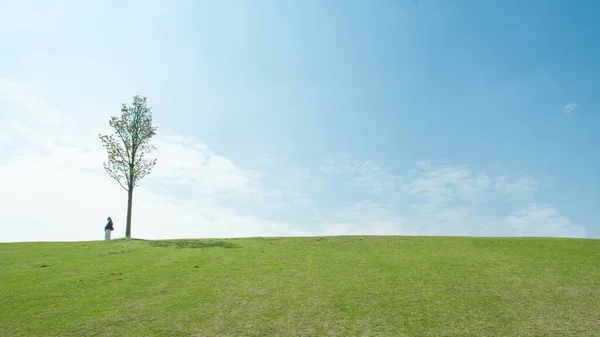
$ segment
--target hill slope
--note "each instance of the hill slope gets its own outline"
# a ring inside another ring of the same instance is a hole
[[[22,243],[0,244],[0,335],[5,336],[466,336],[515,336],[519,335],[586,336],[600,335],[600,240],[418,237],[327,237],[310,238],[150,241],[125,240],[67,243]]]

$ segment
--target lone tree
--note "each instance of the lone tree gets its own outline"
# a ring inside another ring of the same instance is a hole
[[[104,168],[110,176],[118,182],[120,186],[128,192],[128,197],[126,231],[126,237],[131,239],[131,225],[133,190],[144,177],[148,175],[156,163],[156,159],[148,159],[144,157],[157,148],[149,142],[156,133],[157,127],[152,126],[152,117],[151,108],[147,107],[147,98],[136,95],[133,99],[132,105],[128,107],[125,103],[122,104],[121,117],[111,117],[109,124],[114,130],[114,134],[106,135],[99,135],[101,141],[108,154],[108,161],[103,163]]]

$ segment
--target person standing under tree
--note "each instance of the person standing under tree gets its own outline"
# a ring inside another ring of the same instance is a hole
[[[111,233],[114,229],[112,219],[109,217],[108,216],[106,226],[104,227],[105,233],[105,240],[110,240]]]

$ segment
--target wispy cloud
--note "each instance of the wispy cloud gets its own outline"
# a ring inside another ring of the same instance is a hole
[[[326,159],[324,164],[320,166],[320,171],[328,175],[345,175],[347,178],[346,183],[352,186],[357,187],[368,193],[389,195],[395,192],[402,182],[402,176],[394,173],[390,167],[383,162],[371,160],[361,160],[352,155],[347,154],[345,155],[331,156]]]
[[[380,197],[375,201],[368,199],[351,203],[337,211],[325,226],[326,231],[341,234],[352,234],[360,232],[383,234],[405,234],[513,236],[551,236],[584,237],[587,232],[582,228],[574,225],[551,205],[536,203],[535,196],[540,184],[535,178],[527,177],[492,176],[484,172],[472,172],[467,166],[435,163],[429,161],[415,162],[415,170],[410,174],[406,174],[403,182],[400,186],[402,204]],[[329,172],[342,172],[330,167]]]
[[[521,235],[586,236],[585,231],[559,213],[557,206],[536,200],[542,185],[536,176],[498,176],[463,165],[423,161],[404,169],[365,154],[329,155],[322,165],[309,166],[304,162],[291,160],[287,164],[274,157],[256,164],[247,164],[235,157],[215,150],[207,141],[175,129],[197,111],[207,111],[201,120],[221,109],[221,101],[232,100],[229,91],[207,105],[195,95],[214,87],[216,77],[204,72],[207,82],[198,81],[193,73],[185,80],[191,66],[213,68],[213,55],[203,54],[201,61],[183,62],[182,55],[192,55],[189,48],[203,50],[207,45],[188,47],[189,38],[165,29],[189,9],[185,5],[157,0],[128,2],[117,10],[110,3],[70,1],[0,1],[0,36],[7,41],[7,58],[12,78],[0,78],[0,185],[6,193],[0,195],[5,226],[1,240],[76,240],[101,238],[103,221],[108,214],[115,219],[118,231],[123,229],[126,193],[103,171],[101,164],[105,156],[96,134],[109,132],[108,117],[119,113],[119,103],[138,93],[148,96],[160,128],[157,140],[159,163],[134,194],[134,236],[150,238],[203,237],[224,237],[269,235],[372,234]],[[565,113],[572,113],[578,107],[573,103],[565,106]],[[171,131],[161,127],[170,121]],[[182,101],[182,94],[194,98]],[[226,123],[219,122],[219,127],[227,128]],[[105,22],[122,23],[116,26]]]
[[[160,136],[156,143],[158,150],[156,155],[160,160],[149,178],[149,186],[158,185],[176,187],[181,191],[186,191],[195,195],[201,195],[212,198],[239,197],[258,193],[257,188],[260,178],[260,172],[240,168],[228,159],[213,153],[210,148],[194,137],[186,137],[172,133],[167,133]]]
[[[531,204],[516,210],[505,220],[510,224],[516,236],[538,236],[542,233],[547,232],[552,232],[559,230],[568,231],[574,235],[582,235],[584,232],[574,227],[570,220],[565,217],[560,215],[557,210],[553,208],[550,204],[531,203]]]
[[[360,160],[354,155],[332,156],[317,170],[296,165],[286,166],[276,160],[266,161],[261,168],[247,169],[216,153],[200,139],[163,131],[157,137],[159,164],[136,192],[134,202],[134,235],[147,238],[268,236],[342,234],[483,235],[585,236],[586,232],[563,216],[551,205],[537,202],[535,196],[541,184],[533,177],[493,176],[485,172],[474,172],[466,166],[424,161],[415,163],[413,171],[400,174],[382,161]],[[97,238],[102,219],[109,215],[122,227],[126,194],[103,171],[100,164],[105,156],[95,135],[109,131],[105,125],[84,122],[57,105],[41,99],[33,87],[22,82],[0,79],[0,107],[12,112],[0,120],[0,141],[7,152],[0,152],[0,184],[9,192],[0,196],[0,203],[5,206],[3,221],[16,225],[8,227],[2,240],[68,240]]]
[[[577,108],[577,104],[575,103],[568,103],[570,104],[566,104],[563,108],[563,112],[566,114],[570,114],[574,112]]]
[[[7,192],[0,196],[0,204],[7,208],[3,213],[4,221],[12,224],[4,234],[2,240],[57,240],[94,239],[103,219],[110,214],[116,221],[117,227],[123,226],[124,191],[102,171],[100,164],[106,157],[96,138],[97,133],[107,131],[105,127],[82,124],[60,109],[41,101],[32,89],[26,85],[3,80],[0,83],[0,106],[16,112],[11,118],[0,120],[0,133],[7,136],[2,146],[9,149],[0,162],[0,183]],[[228,203],[227,199],[248,200],[268,191],[260,185],[260,172],[241,168],[231,161],[213,152],[197,138],[162,132],[156,140],[160,161],[153,172],[136,191],[134,202],[135,236],[152,238],[163,237],[218,237],[268,235],[289,235],[295,233],[285,222],[275,222],[250,214],[244,214]],[[56,122],[64,123],[59,127]]]

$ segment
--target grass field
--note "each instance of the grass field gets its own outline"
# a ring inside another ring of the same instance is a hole
[[[128,240],[64,243],[22,243],[0,244],[0,336],[600,336],[600,240],[418,237],[326,237],[310,238],[150,241]]]

